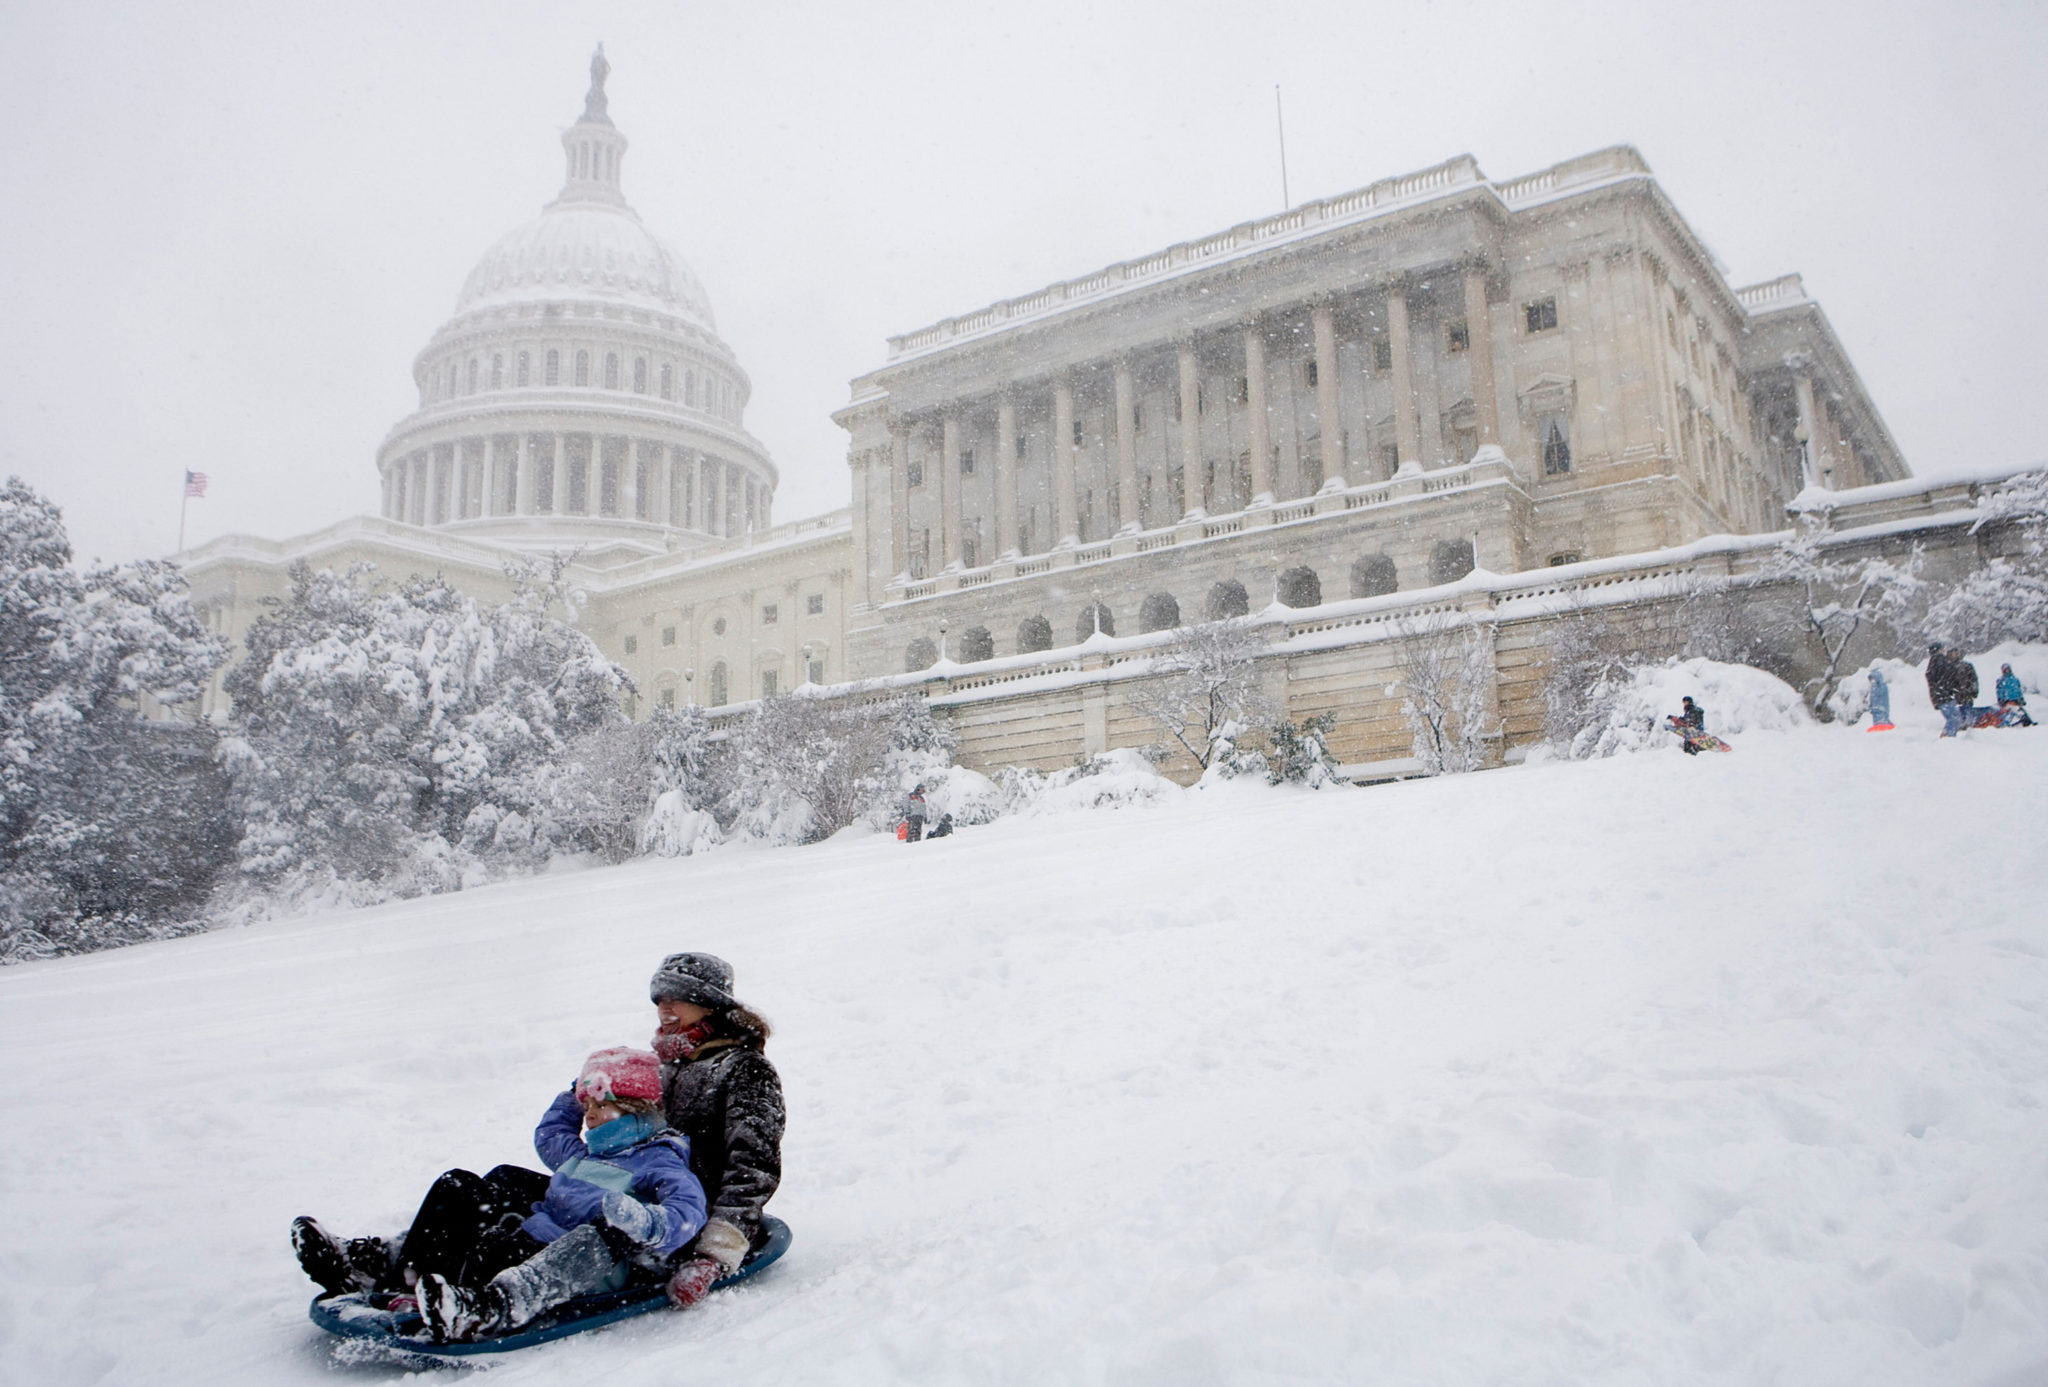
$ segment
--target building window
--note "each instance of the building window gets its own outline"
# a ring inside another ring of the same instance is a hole
[[[825,606],[825,602],[823,593],[807,595],[806,602],[806,610],[808,615],[823,615]]]
[[[467,393],[475,394],[479,385],[479,360],[472,357],[468,363],[467,378]]]
[[[665,647],[673,647],[676,643],[677,628],[671,625],[662,628],[660,638],[661,645]]]
[[[764,625],[777,624],[779,611],[777,604],[764,604],[761,609],[761,623]]]
[[[1673,349],[1677,349],[1681,346],[1675,314],[1667,308],[1667,331],[1670,344]]]
[[[1581,561],[1581,554],[1576,551],[1566,551],[1551,555],[1547,561],[1547,566],[1556,567],[1577,563]]]
[[[660,397],[664,400],[670,400],[673,396],[673,368],[671,364],[664,363],[661,368],[659,378],[660,384],[659,389]]]
[[[1208,621],[1223,620],[1247,615],[1249,611],[1249,595],[1243,583],[1235,579],[1224,579],[1212,585],[1205,600],[1205,614]]]
[[[560,354],[558,349],[548,349],[545,360],[545,385],[554,386],[559,383],[560,369]]]
[[[1139,618],[1139,630],[1141,634],[1172,629],[1180,625],[1180,614],[1177,600],[1170,594],[1161,592],[1148,595],[1141,604]]]
[[[1018,460],[1023,460],[1026,455],[1026,447],[1027,441],[1025,435],[1020,432],[1014,439],[1015,455]]]
[[[906,672],[915,673],[928,668],[938,661],[938,651],[936,645],[928,638],[920,637],[911,641],[906,648],[905,663]]]
[[[1142,403],[1134,402],[1132,408],[1132,428],[1134,433],[1142,430]]]
[[[712,707],[724,706],[728,700],[728,668],[722,660],[712,666],[709,678],[709,701]]]
[[[620,380],[619,359],[617,353],[607,353],[604,366],[604,388],[618,390]]]
[[[922,461],[913,459],[907,463],[907,485],[914,488],[923,486],[924,474]]]
[[[973,449],[969,448],[961,451],[959,458],[959,468],[962,475],[973,475],[975,468],[975,462]]]
[[[980,566],[979,541],[978,536],[971,534],[962,536],[962,565],[967,568],[975,568]]]
[[[1318,361],[1311,359],[1306,362],[1305,375],[1306,384],[1308,388],[1315,388],[1319,382]]]
[[[686,371],[684,378],[684,403],[691,408],[696,408],[696,378],[693,371]]]
[[[822,685],[825,680],[823,660],[810,660],[807,665],[807,681],[814,685]]]
[[[1115,636],[1115,627],[1113,615],[1107,605],[1099,602],[1093,602],[1079,613],[1076,624],[1076,643],[1086,641],[1098,632],[1105,636]]]
[[[1386,371],[1392,369],[1392,350],[1391,339],[1387,337],[1374,338],[1372,346],[1373,366],[1376,371]]]
[[[1362,598],[1386,595],[1398,590],[1398,573],[1393,559],[1382,551],[1364,556],[1353,562],[1350,573],[1352,598]]]
[[[1450,324],[1447,330],[1447,349],[1452,354],[1462,353],[1468,350],[1470,344],[1468,324],[1462,322]]]
[[[522,350],[518,355],[516,369],[516,386],[523,388],[530,384],[530,353]]]
[[[1017,636],[1018,649],[1020,653],[1033,653],[1052,648],[1052,633],[1049,620],[1041,614],[1026,618],[1019,625]]]
[[[1299,608],[1319,606],[1322,601],[1322,591],[1319,576],[1314,569],[1303,565],[1281,572],[1277,582],[1277,595],[1280,602],[1289,607]]]
[[[994,658],[993,633],[985,626],[977,625],[967,629],[962,635],[960,660],[965,663],[976,663]]]
[[[673,686],[665,686],[659,690],[658,703],[662,709],[672,711],[675,706],[675,690]]]
[[[633,388],[635,393],[642,394],[647,393],[648,383],[648,364],[646,358],[635,358],[633,373]]]
[[[1398,470],[1399,463],[1398,448],[1397,444],[1388,443],[1382,445],[1380,450],[1382,464],[1385,474],[1390,477]]]
[[[493,355],[490,374],[490,389],[495,390],[501,389],[503,384],[503,355]]]
[[[585,350],[579,350],[576,354],[574,384],[579,387],[588,386],[590,377],[590,368],[589,353]]]
[[[724,617],[719,617],[714,620],[713,625],[713,632],[715,636],[722,636],[726,633],[728,624]]]
[[[1548,415],[1542,421],[1539,430],[1544,475],[1561,475],[1571,471],[1571,454],[1564,419],[1558,415]]]
[[[629,635],[624,638],[623,645],[624,653],[631,655],[637,653],[637,636]]]
[[[777,692],[777,673],[771,670],[761,672],[761,694],[763,698],[773,698]]]
[[[1556,299],[1552,296],[1525,304],[1525,314],[1526,332],[1533,333],[1554,329],[1557,325]]]
[[[1475,568],[1475,556],[1472,541],[1462,539],[1438,541],[1433,545],[1430,563],[1431,584],[1444,584],[1457,581],[1468,575]]]
[[[1082,446],[1084,434],[1084,427],[1082,419],[1076,418],[1072,421],[1072,444],[1077,447]]]

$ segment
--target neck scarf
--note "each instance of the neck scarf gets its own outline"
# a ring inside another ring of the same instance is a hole
[[[585,1146],[593,1156],[606,1156],[638,1144],[659,1131],[665,1124],[652,1114],[628,1113],[589,1130],[585,1135]]]
[[[708,1018],[675,1033],[658,1032],[653,1039],[651,1047],[663,1062],[672,1063],[686,1062],[693,1057],[699,1047],[713,1036],[715,1029]]]

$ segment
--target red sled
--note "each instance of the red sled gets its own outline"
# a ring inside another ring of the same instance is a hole
[[[1866,732],[1882,732],[1895,730],[1895,725],[1889,722],[1872,724],[1870,727],[1866,728]]]
[[[898,841],[908,842],[909,826],[907,820],[900,821],[896,828],[896,837]]]

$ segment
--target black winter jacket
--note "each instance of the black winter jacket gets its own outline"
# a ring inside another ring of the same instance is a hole
[[[709,1219],[730,1222],[757,1248],[762,1241],[762,1208],[778,1188],[781,1170],[780,1148],[785,1126],[784,1103],[777,1071],[762,1051],[740,1040],[719,1038],[704,1043],[689,1061],[662,1065],[664,1110],[670,1125],[688,1137],[692,1168],[704,1187]]]

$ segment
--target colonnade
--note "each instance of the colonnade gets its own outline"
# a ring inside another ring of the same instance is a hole
[[[748,467],[663,441],[612,435],[546,432],[473,436],[435,443],[389,460],[384,467],[382,515],[422,527],[499,516],[586,516],[621,518],[727,536],[769,529],[773,488]]]
[[[1018,411],[1029,394],[1032,409],[1051,418],[1052,549],[1081,544],[1078,475],[1082,445],[1076,429],[1076,379],[1108,371],[1114,402],[1112,481],[1119,500],[1118,534],[1142,530],[1139,509],[1137,352],[1125,351],[1102,362],[1065,367],[1034,390],[1017,385],[999,389],[993,402],[995,448],[991,462],[995,545],[978,562],[1016,555],[1019,480]],[[939,514],[937,567],[960,567],[965,523],[961,471],[963,421],[988,407],[956,403],[928,413],[889,418],[893,572],[910,569],[908,506],[913,447],[939,464],[925,468],[923,483],[936,499]],[[1243,367],[1248,421],[1251,507],[1276,503],[1265,338],[1278,310],[1241,321],[1232,335]],[[1189,515],[1207,514],[1215,500],[1202,449],[1201,353],[1193,335],[1174,340],[1178,418],[1170,453],[1182,477],[1183,507]],[[1396,466],[1423,462],[1423,433],[1418,411],[1408,297],[1412,286],[1404,277],[1385,286],[1386,319],[1394,400]],[[1485,266],[1473,264],[1462,272],[1463,305],[1479,446],[1501,444]],[[1309,302],[1317,413],[1325,477],[1342,477],[1338,348],[1335,299],[1327,295]],[[1214,338],[1200,343],[1213,358]]]

